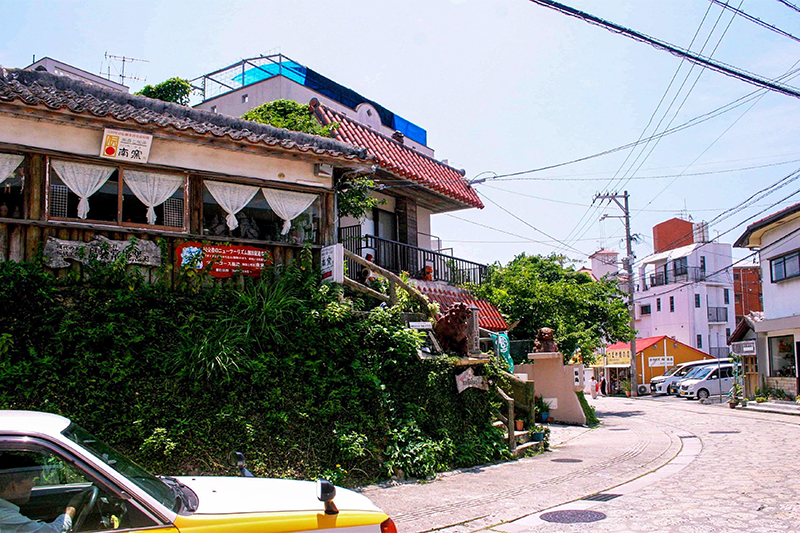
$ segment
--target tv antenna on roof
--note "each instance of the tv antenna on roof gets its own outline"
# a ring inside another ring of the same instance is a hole
[[[118,74],[121,84],[124,85],[126,79],[141,81],[146,81],[146,78],[141,78],[133,76],[125,76],[125,64],[128,62],[133,62],[137,61],[142,62],[149,62],[149,60],[133,58],[124,56],[110,55],[106,51],[104,55],[107,62],[107,79],[111,81],[111,75],[110,70],[112,61],[120,61],[122,65],[120,73]],[[103,75],[101,70],[101,75]]]

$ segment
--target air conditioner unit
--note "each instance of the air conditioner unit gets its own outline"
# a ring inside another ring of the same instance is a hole
[[[324,177],[328,178],[333,176],[333,166],[329,164],[323,164],[319,163],[314,165],[314,174],[319,177]]]

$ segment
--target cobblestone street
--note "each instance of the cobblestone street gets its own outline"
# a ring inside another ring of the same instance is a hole
[[[553,451],[515,462],[449,473],[429,483],[409,483],[367,487],[363,491],[394,518],[401,532],[444,531],[451,533],[490,531],[513,533],[532,531],[601,532],[679,531],[683,533],[735,531],[761,532],[796,531],[800,520],[800,481],[795,460],[800,453],[800,417],[743,410],[730,410],[726,405],[703,405],[679,398],[600,398],[593,402],[603,423],[597,429],[553,426]],[[561,523],[577,517],[582,523]]]

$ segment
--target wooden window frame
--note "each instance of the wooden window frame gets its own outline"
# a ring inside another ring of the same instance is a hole
[[[183,171],[156,169],[144,166],[111,164],[103,161],[65,156],[66,157],[47,155],[45,169],[45,201],[44,212],[45,220],[84,224],[98,225],[146,230],[167,231],[189,234],[189,212],[190,208],[189,189],[189,172]],[[72,218],[68,217],[58,217],[50,215],[50,199],[52,162],[55,160],[102,166],[116,169],[118,176],[117,199],[117,217],[115,221],[105,220]],[[122,210],[123,201],[124,175],[125,169],[175,175],[183,177],[183,219],[181,227],[169,226],[158,224],[153,225],[142,223],[124,222]]]

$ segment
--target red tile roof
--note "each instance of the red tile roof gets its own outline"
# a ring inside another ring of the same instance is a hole
[[[334,135],[338,140],[367,149],[369,154],[373,156],[381,168],[401,178],[409,179],[469,206],[482,209],[484,205],[476,193],[467,182],[461,172],[432,158],[424,155],[339,113],[321,104],[317,99],[313,99],[310,105],[312,111],[321,123],[325,125],[335,122],[341,124],[335,131]]]
[[[712,357],[708,354],[670,337],[663,335],[659,336],[646,338],[636,339],[636,349],[638,354],[643,351],[666,338],[669,338],[671,342],[680,344],[698,353],[707,358]],[[630,350],[630,343],[620,342],[606,346],[606,351]]]
[[[417,289],[430,300],[439,304],[442,312],[453,303],[463,302],[469,306],[477,307],[479,311],[479,326],[485,329],[498,332],[508,330],[508,325],[498,310],[491,304],[484,300],[475,298],[465,290],[442,282],[433,282],[417,280],[411,280]]]

